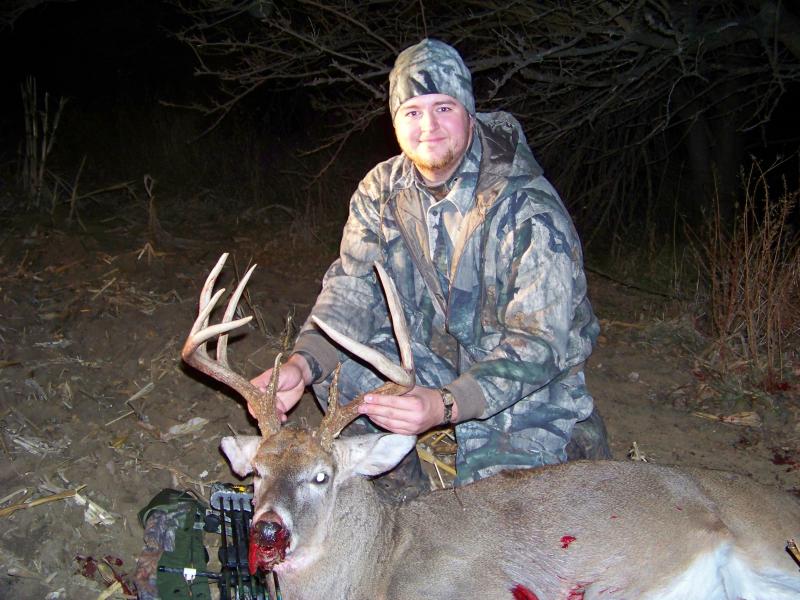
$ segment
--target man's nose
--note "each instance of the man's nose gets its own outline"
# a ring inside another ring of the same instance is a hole
[[[426,131],[432,131],[438,128],[438,121],[436,115],[434,111],[424,111],[422,115],[421,122],[421,128]]]

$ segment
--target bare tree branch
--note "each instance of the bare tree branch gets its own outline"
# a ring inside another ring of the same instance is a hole
[[[58,2],[61,3],[73,2],[76,0],[5,0],[0,9],[0,31],[6,28],[12,28],[18,19],[24,14],[45,4]]]
[[[388,73],[399,50],[429,35],[457,46],[473,73],[479,108],[509,110],[522,120],[533,147],[561,170],[555,178],[570,191],[572,203],[586,206],[586,221],[598,227],[616,214],[631,213],[641,195],[673,193],[669,178],[684,164],[695,177],[701,170],[688,149],[704,134],[707,147],[714,149],[713,130],[723,128],[743,134],[768,122],[784,98],[788,83],[800,81],[800,20],[780,0],[596,0],[583,2],[503,0],[428,1],[424,2],[317,0],[203,0],[182,6],[192,24],[178,34],[194,50],[198,60],[197,75],[216,79],[220,95],[203,109],[216,125],[245,96],[256,93],[269,81],[271,92],[306,88],[321,109],[349,118],[335,119],[329,136],[318,147],[341,150],[340,142],[365,127],[386,108]],[[598,182],[612,172],[624,182]],[[610,201],[619,206],[597,210]],[[580,161],[562,159],[580,155]],[[615,169],[615,161],[626,168]]]

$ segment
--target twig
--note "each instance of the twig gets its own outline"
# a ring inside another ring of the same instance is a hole
[[[648,325],[644,323],[633,323],[620,321],[616,321],[601,319],[600,321],[601,325],[605,328],[612,327],[617,327],[639,329],[646,329]]]
[[[28,496],[30,492],[29,492],[28,488],[20,488],[0,499],[0,505],[4,504],[10,500],[17,495],[22,494],[24,500]]]
[[[800,550],[797,545],[794,539],[787,540],[786,550],[800,566]]]
[[[26,502],[16,504],[0,509],[0,517],[5,517],[10,515],[19,510],[33,508],[40,505],[73,497],[83,489],[87,485],[82,485],[77,488]]]
[[[151,381],[144,386],[125,401],[125,403],[129,405],[143,396],[151,392],[154,388],[155,384]],[[131,406],[132,410],[134,408]]]
[[[111,585],[98,595],[97,600],[106,600],[110,598],[116,594],[123,594],[122,585],[120,581],[115,581]]]
[[[130,186],[134,183],[131,181],[127,181],[96,189],[86,193],[76,196],[74,200],[80,200],[88,198],[103,193],[112,191],[116,191],[122,189],[130,190]]]
[[[430,463],[440,468],[450,474],[456,477],[457,472],[454,468],[438,459],[434,455],[423,449],[418,446],[417,449],[420,459]]]
[[[105,422],[105,427],[107,427],[131,415],[135,415],[137,411],[133,410],[129,411],[106,423]]]
[[[73,183],[70,200],[70,206],[66,225],[71,226],[73,219],[77,214],[77,193],[79,181],[86,162],[87,156],[84,155],[81,162]]]
[[[161,470],[166,470],[173,474],[176,478],[185,480],[203,490],[211,484],[195,479],[183,471],[173,466],[147,460],[137,456],[122,454],[139,463],[143,463],[153,468]]]
[[[447,487],[445,483],[441,474],[441,471],[436,463],[433,463],[437,476],[438,476],[441,487],[444,489]]]
[[[103,293],[106,289],[116,281],[116,277],[115,277],[110,280],[91,297],[92,301],[96,300],[99,295]]]
[[[3,433],[1,431],[0,433],[0,446],[2,446],[3,453],[8,457],[9,461],[13,462],[14,460],[13,456],[11,454],[5,441],[5,437]]]
[[[628,288],[654,295],[670,299],[683,300],[686,299],[677,294],[664,292],[647,288],[643,286],[625,281],[615,277],[598,269],[587,266],[585,266],[585,270],[595,274],[608,280]]]
[[[19,418],[25,423],[41,435],[43,433],[40,427],[39,427],[29,419],[15,407],[12,407],[10,410]]]

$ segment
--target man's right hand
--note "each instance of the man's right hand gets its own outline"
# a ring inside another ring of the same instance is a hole
[[[276,399],[276,409],[282,423],[287,420],[287,413],[295,406],[302,396],[305,387],[311,383],[311,370],[305,358],[299,354],[292,354],[286,362],[281,366],[278,381]],[[251,380],[251,383],[265,393],[274,369],[270,368]],[[248,411],[254,416],[252,407],[248,404]]]

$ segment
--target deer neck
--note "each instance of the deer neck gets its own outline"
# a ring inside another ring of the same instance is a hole
[[[336,598],[346,598],[350,600],[373,600],[379,597],[380,582],[385,580],[384,573],[389,564],[395,507],[382,501],[375,492],[372,484],[364,479],[356,478],[347,482],[339,489],[329,523],[325,526],[328,532],[315,554],[316,560],[298,565],[279,565],[276,569],[284,600],[318,600]]]

